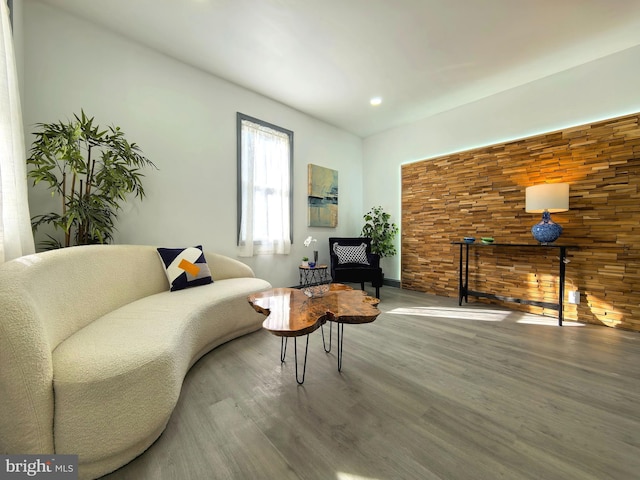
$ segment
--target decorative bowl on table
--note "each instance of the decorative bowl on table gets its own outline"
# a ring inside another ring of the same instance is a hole
[[[332,282],[332,277],[326,269],[318,269],[320,270],[315,270],[313,276],[307,278],[309,281],[302,286],[303,293],[308,297],[312,298],[324,296],[330,290],[330,286]]]
[[[491,244],[494,242],[494,238],[492,237],[482,237],[481,240],[482,243],[485,244]]]
[[[330,289],[330,283],[322,283],[324,284],[311,285],[303,288],[303,293],[307,296],[311,298],[321,297],[325,295]]]
[[[475,237],[464,237],[463,240],[465,243],[469,243],[470,244],[475,242]]]

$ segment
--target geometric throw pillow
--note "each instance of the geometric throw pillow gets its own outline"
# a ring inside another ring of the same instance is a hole
[[[336,241],[333,246],[333,249],[337,256],[339,264],[356,263],[369,265],[369,263],[366,252],[366,243],[356,246],[349,246],[339,245]]]
[[[202,246],[182,248],[156,248],[162,261],[170,286],[170,291],[175,291],[191,287],[213,283],[211,273],[204,256]]]

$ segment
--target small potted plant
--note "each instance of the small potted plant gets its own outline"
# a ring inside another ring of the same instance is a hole
[[[317,241],[318,240],[312,237],[313,236],[308,236],[304,242],[304,246],[309,248],[312,244],[314,248],[313,252],[313,257],[314,255],[313,261],[309,263],[309,265],[312,269],[316,264],[318,260],[318,251],[314,249],[316,249],[315,245]]]
[[[301,266],[303,267],[307,267],[309,266],[308,261],[309,260],[307,256],[303,256],[305,257],[302,257],[302,262]]]

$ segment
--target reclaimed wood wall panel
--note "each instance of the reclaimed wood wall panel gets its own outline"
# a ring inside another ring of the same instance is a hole
[[[536,243],[530,232],[531,226],[540,220],[540,215],[525,213],[525,187],[541,183],[566,182],[570,184],[570,211],[551,215],[565,229],[557,243],[580,246],[578,250],[570,250],[567,268],[566,291],[581,291],[580,305],[565,304],[564,319],[599,324],[640,331],[640,114],[632,115],[417,162],[402,166],[401,274],[403,288],[453,297],[458,295],[458,246],[449,244],[466,236],[493,236],[499,243]],[[558,259],[554,254],[540,253],[539,249],[521,250],[492,248],[472,248],[470,260],[470,288],[512,297],[557,302]],[[557,317],[557,311],[513,303],[504,303],[507,307]],[[482,302],[503,303],[495,300],[474,299]]]

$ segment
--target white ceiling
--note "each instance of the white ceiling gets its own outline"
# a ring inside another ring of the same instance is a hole
[[[640,0],[100,0],[41,0],[120,34],[184,62],[363,137],[403,124],[408,123],[640,44]],[[368,103],[372,96],[382,96],[383,104],[374,108]]]

